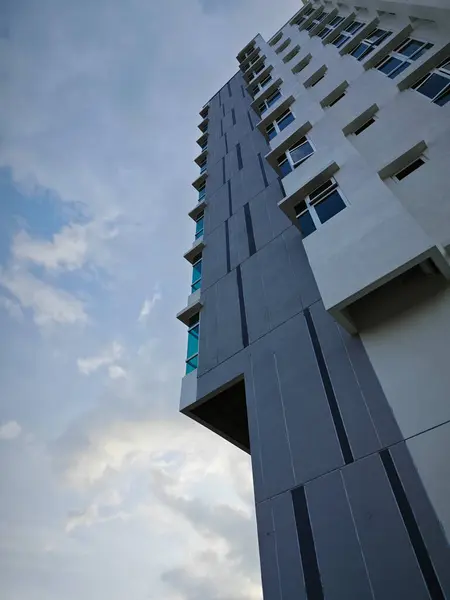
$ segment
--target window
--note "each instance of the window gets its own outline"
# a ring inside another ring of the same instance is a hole
[[[402,169],[396,173],[395,173],[393,177],[395,181],[400,181],[408,176],[413,172],[422,166],[425,162],[424,157],[421,156],[416,159],[407,166]]]
[[[302,24],[306,19],[313,11],[314,10],[312,6],[310,6],[302,12],[302,14],[294,19],[290,24],[292,25],[296,25],[298,26]]]
[[[300,46],[298,45],[290,51],[283,59],[284,64],[285,63],[287,63],[291,60],[298,54],[300,50]]]
[[[193,259],[193,271],[192,275],[191,294],[198,290],[201,286],[202,270],[202,255],[200,254]]]
[[[257,84],[252,88],[252,93],[254,97],[256,95],[265,88],[270,81],[272,81],[272,77],[270,74],[265,77]]]
[[[204,142],[204,144],[200,146],[202,152],[206,151],[208,146],[207,142],[208,141]]]
[[[272,46],[276,45],[281,39],[283,34],[282,32],[279,32],[276,36],[269,41],[269,45]]]
[[[302,139],[287,150],[277,161],[279,169],[283,177],[290,173],[290,172],[301,164],[315,152],[310,142],[307,137],[303,137]]]
[[[282,52],[287,48],[291,41],[291,39],[289,38],[282,43],[280,47],[275,50],[276,53],[278,54]]]
[[[334,178],[328,181],[317,188],[300,204],[296,208],[297,219],[304,238],[314,232],[319,227],[346,207],[346,204]]]
[[[206,183],[204,183],[198,190],[198,201],[200,202],[205,197],[206,193]]]
[[[414,87],[415,90],[429,98],[434,103],[442,107],[450,101],[450,60],[447,58],[444,64],[432,71],[417,83]]]
[[[339,94],[339,95],[329,102],[327,106],[330,107],[334,106],[334,105],[346,95],[346,91],[344,89],[344,91]]]
[[[314,19],[313,20],[306,28],[307,31],[309,31],[314,27],[321,22],[327,17],[329,13],[324,11],[316,18]]]
[[[343,17],[337,16],[330,22],[330,23],[326,25],[320,33],[318,33],[318,36],[323,39],[340,24],[344,19]]]
[[[204,214],[205,213],[201,212],[196,219],[196,223],[195,238],[196,240],[203,236],[204,230]]]
[[[204,159],[200,165],[200,174],[202,174],[206,171],[207,165],[207,163],[206,158],[205,161]]]
[[[263,101],[258,105],[258,109],[261,115],[281,98],[281,94],[279,90],[279,88],[272,93]]]
[[[199,335],[199,312],[189,320],[187,352],[186,365],[186,374],[190,373],[197,368],[198,364]]]
[[[433,44],[424,42],[410,38],[409,38],[401,44],[384,59],[378,64],[377,69],[385,74],[392,79],[396,77],[427,51],[433,47]]]
[[[339,48],[341,47],[353,38],[356,34],[365,24],[358,21],[354,21],[346,27],[343,30],[332,43],[334,45]]]
[[[384,40],[392,34],[392,32],[387,31],[380,29],[375,29],[370,35],[361,42],[356,47],[350,54],[356,58],[360,61],[374,51],[376,47],[380,45]]]
[[[277,119],[266,128],[266,134],[269,140],[273,139],[274,137],[284,129],[293,121],[294,121],[294,117],[289,108],[280,115]]]
[[[369,127],[376,122],[374,117],[371,117],[365,122],[355,130],[353,131],[354,135],[358,136],[359,135]]]

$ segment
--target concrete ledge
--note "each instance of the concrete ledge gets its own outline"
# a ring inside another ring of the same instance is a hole
[[[243,76],[245,80],[245,81],[249,82],[250,81],[248,77],[253,70],[265,62],[263,61],[267,59],[266,55],[261,55],[263,56],[259,57],[257,61],[253,64],[244,72]],[[252,83],[256,78],[256,77],[251,80]],[[257,77],[259,74],[258,72]]]
[[[243,61],[240,66],[240,70],[244,73],[248,71],[251,67],[252,66],[249,66],[244,69],[242,68],[242,64],[245,62],[245,63],[250,62],[256,57],[260,50],[261,50],[259,46],[256,46],[252,52],[248,57],[246,57],[245,61]]]
[[[338,15],[339,9],[337,8],[332,9],[330,12],[324,20],[319,23],[309,31],[308,32],[309,36],[311,37],[320,33],[328,23],[329,23]]]
[[[270,151],[265,157],[269,164],[277,171],[278,168],[277,158],[287,150],[298,141],[306,135],[306,134],[312,127],[311,123],[307,121],[302,125],[287,138],[275,149]]]
[[[294,103],[295,99],[293,95],[291,95],[281,101],[276,102],[273,106],[268,109],[267,114],[264,114],[264,118],[259,121],[256,126],[265,136],[265,128],[279,116],[284,112]]]
[[[192,184],[193,187],[198,190],[201,188],[206,181],[207,177],[207,172],[205,171],[204,173],[200,174],[200,175]]]
[[[203,237],[201,237],[196,240],[192,246],[190,250],[189,250],[184,254],[184,258],[193,265],[193,259],[204,249],[205,245],[204,240],[203,242]]]
[[[305,171],[305,177],[302,177],[302,165],[290,173],[287,177],[293,174],[299,175],[297,184],[298,186],[295,192],[287,196],[278,202],[278,206],[286,215],[296,227],[299,227],[296,214],[295,207],[299,204],[315,189],[324,183],[338,171],[339,167],[337,163],[333,161],[323,166],[320,171],[316,173],[313,177],[309,177],[309,172]],[[305,163],[311,162],[312,156]]]
[[[356,13],[352,12],[337,26],[325,36],[322,40],[323,45],[329,44],[337,38],[340,34],[356,17]]]
[[[194,163],[195,161],[197,165],[201,167],[201,165],[207,156],[208,151],[209,150],[205,149],[194,159]]]
[[[200,295],[201,291],[202,290],[198,289],[188,297],[188,301],[186,307],[181,310],[176,316],[178,320],[179,320],[186,325],[188,325],[191,318],[193,316],[201,310],[202,306]]]
[[[265,77],[270,74],[270,73],[273,69],[273,67],[271,64],[267,64],[265,68],[257,75],[257,77],[247,84],[247,90],[248,90],[252,87],[260,82]],[[256,95],[254,98],[256,101],[256,98],[260,95]],[[262,94],[264,92],[260,92],[262,96]]]
[[[206,199],[206,195],[202,200],[197,203],[197,204],[188,214],[195,222],[202,211],[203,212],[207,204]]]
[[[388,54],[402,43],[410,34],[413,30],[411,24],[409,24],[391,37],[388,37],[385,41],[375,52],[370,54],[367,59],[362,61],[363,67],[366,70],[373,68],[385,58],[386,58]]]
[[[368,33],[372,31],[378,26],[379,22],[379,18],[374,18],[361,29],[356,35],[340,48],[339,53],[342,56],[351,52],[358,46],[358,44],[366,38]]]
[[[256,111],[259,103],[260,103],[272,93],[276,91],[276,90],[283,82],[282,78],[278,78],[278,79],[274,81],[257,95],[251,104],[252,109]]]

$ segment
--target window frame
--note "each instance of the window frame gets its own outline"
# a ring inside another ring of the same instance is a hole
[[[195,220],[196,224],[195,236],[195,240],[200,239],[198,238],[203,237],[204,233],[204,211],[201,211],[197,216]],[[197,226],[200,221],[203,221],[202,226],[200,230],[197,230]]]
[[[188,332],[188,341],[186,353],[186,361],[185,359],[186,367],[186,375],[198,368],[199,345],[200,325],[200,313],[198,313],[189,319]],[[195,353],[191,355],[188,355],[189,345],[189,337],[196,328],[197,332],[196,341],[197,349]],[[196,365],[189,364],[196,358]],[[193,322],[191,321],[197,316],[197,320]]]
[[[276,88],[268,97],[263,100],[258,104],[258,109],[261,117],[261,115],[262,115],[281,98],[282,98],[282,94],[280,88]],[[275,100],[274,100],[270,102],[269,101],[272,97],[277,96]]]
[[[433,43],[424,41],[419,39],[408,36],[405,40],[401,43],[377,64],[375,68],[391,79],[393,79],[403,72],[406,68],[415,63],[415,61],[428,51],[432,49],[434,45]],[[421,48],[417,49],[411,56],[407,56],[401,53],[400,50],[412,42],[414,42],[422,44]],[[395,59],[401,62],[388,73],[386,73],[380,69],[387,64],[391,59]]]
[[[267,125],[265,129],[266,135],[270,141],[283,131],[292,121],[284,127],[280,129],[278,121],[282,120],[290,114],[295,121],[295,115],[291,110],[289,106],[286,110],[273,121]],[[268,130],[272,126],[276,134],[270,137]]]
[[[416,83],[411,87],[416,91],[422,95],[435,105],[440,106],[444,106],[450,102],[450,97],[444,104],[440,105],[437,101],[446,96],[450,90],[450,54],[444,61],[434,68]],[[448,79],[448,83],[443,87],[439,93],[432,98],[421,92],[420,91],[420,87],[428,81],[434,74],[438,75],[444,78],[444,79]]]
[[[368,33],[366,37],[358,43],[356,47],[352,49],[352,51],[348,53],[355,58],[360,62],[366,58],[369,55],[377,48],[387,39],[394,33],[390,30],[386,30],[376,27],[374,28],[371,33]],[[357,56],[354,54],[362,45],[367,46],[361,55]],[[378,32],[382,32],[380,36],[374,41],[371,41],[371,38]]]
[[[294,209],[296,213],[296,218],[299,222],[300,217],[308,212],[314,225],[315,229],[308,234],[304,235],[302,231],[303,237],[306,237],[317,230],[340,212],[350,205],[334,177],[330,177],[325,183],[320,185],[307,196],[304,199],[304,207],[301,211],[297,212],[298,204]],[[322,222],[317,213],[316,206],[328,198],[334,191],[337,191],[344,205],[345,206],[326,221]],[[328,188],[318,193],[317,197],[311,198],[316,192],[328,182],[332,182]]]
[[[317,35],[319,37],[323,40],[326,36],[337,28],[345,19],[345,17],[341,17],[340,15],[336,15],[330,22],[331,23],[327,23],[324,27]],[[339,19],[338,22],[333,25],[333,22],[337,20],[335,19]]]
[[[252,89],[253,98],[254,97],[258,94],[266,87],[269,82],[273,80],[271,73],[268,73],[266,77],[264,77],[262,81],[256,84],[255,83],[253,88]],[[257,91],[255,91],[255,86],[257,89]]]
[[[299,141],[294,144],[283,153],[277,160],[277,166],[282,174],[282,178],[286,176],[302,164],[315,153],[316,149],[311,141],[307,135],[304,135]],[[310,146],[312,151],[308,155],[304,157],[300,160],[295,163],[293,159],[291,153],[298,148],[307,144]],[[287,173],[283,173],[281,170],[282,165],[287,162],[290,167],[290,171]]]
[[[401,183],[405,179],[411,174],[425,165],[428,159],[423,153],[417,156],[406,165],[393,174],[391,178],[395,183]],[[406,174],[402,177],[398,179],[398,175],[402,173],[419,161],[422,163],[419,165],[410,172]]]
[[[331,43],[334,46],[339,49],[355,37],[358,32],[360,32],[363,27],[367,25],[367,23],[357,20],[359,19],[355,19],[347,25]],[[352,32],[348,31],[348,28],[355,24],[356,22],[359,26]],[[337,40],[342,37],[345,38],[339,45],[336,44]]]
[[[322,22],[330,13],[326,11],[322,11],[316,18],[312,20],[310,24],[304,29],[307,31],[311,31],[314,27]]]
[[[204,162],[203,160],[199,166],[200,168],[200,175],[202,175],[207,169],[207,160],[205,157]]]
[[[205,198],[206,194],[206,181],[198,190],[198,201],[200,202]]]
[[[192,273],[191,288],[191,294],[195,292],[199,289],[201,288],[202,274],[202,253],[198,253],[200,254],[195,257],[194,258],[192,264],[192,269],[193,269]],[[198,278],[194,280],[195,268],[195,267],[200,264],[200,274]]]

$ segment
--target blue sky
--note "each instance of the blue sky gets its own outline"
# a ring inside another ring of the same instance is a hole
[[[174,317],[189,295],[189,266],[181,257],[193,240],[194,224],[186,215],[197,199],[190,183],[199,171],[195,164],[198,110],[238,69],[234,56],[259,30],[267,38],[298,9],[300,3],[286,0],[280,6],[271,0],[78,0],[5,1],[0,8],[0,382],[0,578],[3,596],[9,600],[149,600],[255,600],[261,597],[249,458],[177,412],[187,333]]]

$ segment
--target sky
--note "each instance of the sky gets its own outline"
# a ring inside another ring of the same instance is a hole
[[[177,412],[184,369],[187,330],[174,317],[187,301],[191,269],[182,256],[193,242],[194,224],[186,215],[197,200],[191,184],[197,175],[199,109],[237,70],[236,54],[258,31],[267,39],[300,8],[300,0],[90,0],[2,0],[0,12],[0,598],[4,600],[255,600],[261,596],[250,462],[245,454]]]

